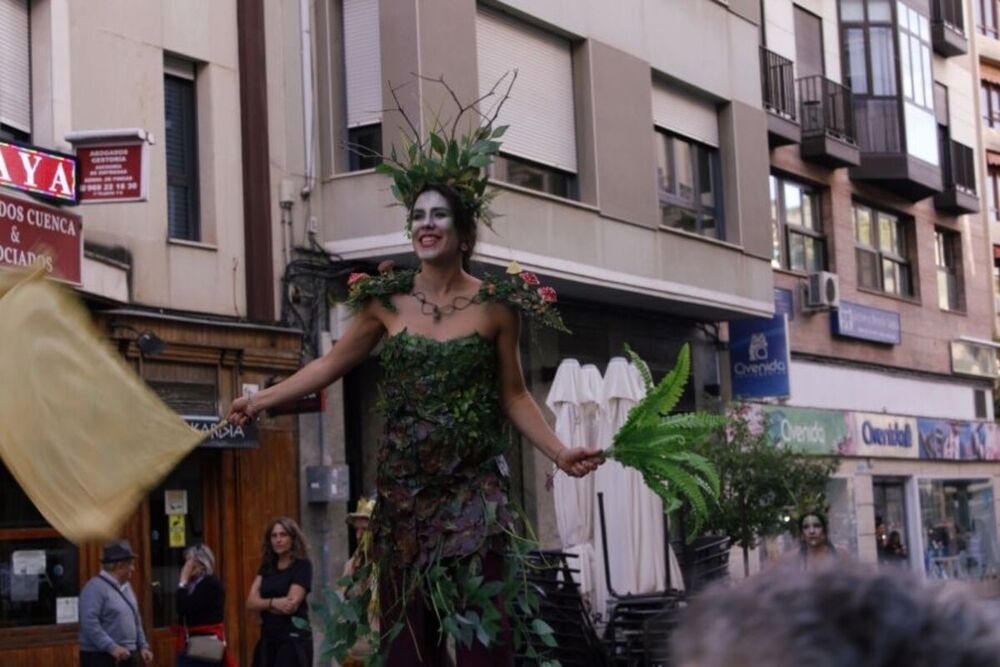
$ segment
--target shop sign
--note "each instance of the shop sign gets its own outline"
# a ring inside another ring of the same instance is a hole
[[[258,446],[258,430],[256,424],[252,422],[242,426],[228,424],[212,432],[219,423],[219,418],[215,417],[183,416],[188,425],[206,435],[212,434],[211,439],[207,439],[201,443],[199,447],[216,448],[254,448]]]
[[[864,457],[917,458],[919,453],[917,419],[876,413],[847,413],[851,428],[851,443],[842,454]]]
[[[788,323],[786,314],[778,314],[768,319],[757,318],[746,320],[737,320],[729,323],[730,341],[730,362],[733,397],[740,398],[784,397],[790,395],[790,351],[788,341]]]
[[[0,267],[29,268],[41,260],[51,276],[77,285],[81,284],[83,256],[82,224],[80,216],[57,209],[0,194]]]
[[[89,144],[77,147],[77,157],[79,161],[79,199],[81,203],[100,203],[145,201],[147,197],[147,184],[148,162],[145,140],[144,142]]]
[[[953,460],[997,460],[998,456],[998,433],[995,424],[954,420],[921,418],[917,420],[919,436],[920,458],[924,459]]]
[[[997,378],[997,363],[995,349],[991,346],[984,345],[962,340],[953,340],[950,344],[952,371],[956,374],[978,377]]]
[[[825,455],[843,453],[849,442],[849,435],[843,411],[789,407],[785,406],[763,406],[759,407],[763,424],[773,444],[801,453]]]
[[[0,141],[0,185],[70,203],[77,203],[77,161],[74,156],[15,143]]]
[[[897,312],[866,306],[850,302],[841,301],[838,309],[831,314],[831,324],[832,332],[836,335],[890,345],[897,345],[901,343],[901,332],[900,317]]]

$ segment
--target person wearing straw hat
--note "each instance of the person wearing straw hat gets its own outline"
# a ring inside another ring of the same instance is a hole
[[[80,594],[79,605],[80,630],[79,634],[81,667],[116,667],[127,666],[138,667],[139,663],[152,664],[153,656],[144,632],[136,597],[129,583],[138,557],[132,550],[128,540],[115,540],[104,545],[101,559],[102,571],[87,582]]]

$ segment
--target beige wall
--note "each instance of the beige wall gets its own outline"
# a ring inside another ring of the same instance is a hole
[[[602,281],[615,288],[680,304],[694,303],[715,309],[716,315],[763,314],[772,309],[766,176],[767,152],[764,118],[760,103],[757,25],[711,0],[671,3],[645,1],[572,3],[519,1],[489,4],[572,39],[580,203],[507,187],[494,208],[504,216],[497,225],[498,236],[483,234],[481,252],[529,257],[535,269],[585,283]],[[651,108],[651,82],[655,74],[717,105],[724,176],[725,243],[660,229],[655,179],[656,156]],[[401,0],[380,3],[380,21],[384,108],[394,107],[388,84],[406,84],[397,95],[412,121],[428,127],[437,108],[451,109],[443,88],[432,83],[412,79],[416,69],[429,78],[443,75],[462,100],[478,97],[476,54],[476,3],[472,0],[458,2]],[[384,206],[391,201],[386,180],[377,176],[344,174],[323,178],[323,200],[327,211],[321,236],[331,250],[357,257],[404,250],[401,212]],[[336,121],[342,123],[343,84],[332,77],[329,101],[323,101],[324,155],[339,164]],[[329,16],[323,65],[335,78],[339,69],[337,12],[324,6],[324,16]],[[383,145],[398,140],[402,118],[390,111],[383,117]]]
[[[148,305],[238,316],[245,312],[243,254],[242,185],[235,1],[168,0],[140,3],[106,0],[75,4],[64,0],[43,0],[32,4],[33,103],[34,141],[40,145],[69,150],[64,138],[69,131],[139,127],[153,134],[157,143],[150,147],[148,202],[80,206],[87,241],[127,247],[134,259],[132,300]],[[198,62],[197,81],[201,218],[203,244],[168,243],[164,135],[163,59],[165,51]]]

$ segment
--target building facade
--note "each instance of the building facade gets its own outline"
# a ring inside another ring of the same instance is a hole
[[[348,0],[317,3],[316,24],[320,185],[324,214],[319,236],[324,248],[344,262],[414,264],[410,244],[403,232],[404,211],[394,208],[386,179],[372,172],[375,162],[348,148],[357,145],[386,153],[400,140],[401,110],[425,132],[454,109],[441,77],[463,102],[484,96],[483,111],[495,105],[514,69],[518,77],[496,123],[511,125],[491,175],[496,190],[494,231],[481,230],[473,262],[475,272],[502,271],[512,259],[558,289],[560,310],[573,335],[533,329],[526,334],[522,357],[531,391],[542,403],[560,360],[570,357],[604,368],[629,342],[659,373],[671,366],[682,343],[693,344],[695,371],[686,407],[705,406],[720,399],[717,321],[768,314],[773,310],[767,196],[766,116],[761,105],[757,62],[759,5],[752,1],[662,3],[635,1],[570,6],[539,2],[388,2]],[[343,389],[344,441],[330,443],[338,460],[349,464],[352,497],[373,492],[375,444],[380,426],[372,413],[380,371],[374,358],[345,379]],[[550,463],[524,441],[509,454],[516,493],[547,547],[558,545],[551,494],[543,488]],[[343,324],[336,315],[331,325],[333,339]]]
[[[266,88],[265,7],[263,2],[74,3],[63,0],[1,0],[0,5],[0,149],[0,219],[3,268],[29,263],[34,240],[47,245],[54,256],[53,274],[77,291],[110,343],[167,404],[193,424],[207,431],[239,393],[289,374],[300,366],[301,332],[276,323],[282,211],[278,185],[305,170],[267,142],[285,147],[284,133],[269,130],[268,102],[284,99]],[[121,529],[141,558],[133,583],[158,665],[174,665],[171,625],[176,622],[173,599],[184,547],[204,541],[218,554],[218,574],[226,586],[226,631],[238,664],[248,664],[258,625],[243,604],[260,562],[261,537],[271,516],[299,516],[299,452],[296,419],[276,416],[244,432],[231,431],[196,448],[146,500]],[[76,664],[78,594],[84,582],[99,571],[100,544],[70,544],[47,524],[5,469],[0,465],[0,664],[41,665]],[[50,157],[78,160],[74,183],[39,179]],[[46,564],[44,574],[13,573],[11,564],[28,553]],[[69,190],[80,196],[76,206],[62,197]]]
[[[806,451],[844,456],[831,492],[834,538],[863,560],[903,560],[930,579],[967,579],[993,592],[997,575],[997,513],[993,385],[996,375],[989,233],[981,212],[986,207],[979,153],[977,62],[971,50],[972,4],[943,0],[767,0],[761,34],[762,93],[769,120],[771,211],[776,312],[786,315],[790,354],[787,386],[773,399],[749,387],[742,398],[763,403],[773,440]]]

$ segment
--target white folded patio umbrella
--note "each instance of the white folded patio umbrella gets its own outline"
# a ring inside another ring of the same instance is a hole
[[[595,490],[604,494],[611,585],[619,595],[662,592],[666,587],[662,501],[646,488],[639,473],[610,460],[595,472]],[[604,378],[601,419],[598,446],[605,449],[611,445],[614,435],[625,421],[629,411],[645,395],[640,384],[626,359],[617,357],[610,360]],[[605,584],[600,522],[595,501],[595,548],[599,576],[595,577],[596,610],[605,614],[609,593]]]
[[[577,479],[564,474],[556,474],[554,481],[554,501],[557,526],[563,551],[578,556],[569,564],[575,569],[580,569],[576,579],[582,595],[588,596],[593,587],[593,553],[592,530],[593,476]],[[572,447],[592,446],[588,438],[580,396],[582,374],[579,362],[574,359],[565,359],[560,363],[545,403],[556,417],[555,432],[566,445]]]

